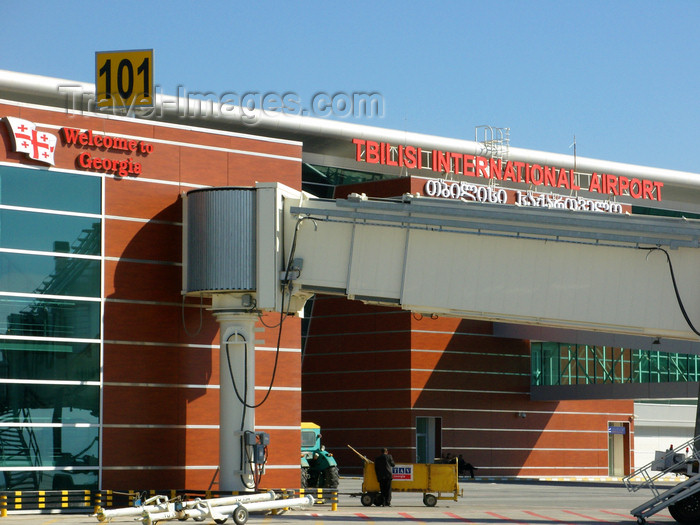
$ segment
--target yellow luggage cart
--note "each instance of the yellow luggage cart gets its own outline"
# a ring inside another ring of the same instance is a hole
[[[423,493],[423,503],[429,507],[435,506],[438,500],[458,500],[458,496],[463,496],[463,490],[460,490],[458,480],[458,467],[456,462],[447,464],[398,464],[393,468],[394,478],[392,482],[392,492],[410,492]],[[373,463],[365,461],[364,466],[361,502],[364,506],[379,505],[383,503]]]

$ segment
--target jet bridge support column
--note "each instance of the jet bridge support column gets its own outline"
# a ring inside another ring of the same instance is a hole
[[[213,313],[220,326],[220,373],[219,490],[244,492],[255,490],[255,479],[259,473],[255,466],[254,445],[261,445],[255,432],[255,327],[259,313],[281,310],[283,294],[280,284],[280,273],[283,268],[282,201],[285,194],[298,197],[298,193],[276,184],[260,184],[253,188],[203,188],[190,191],[184,196],[183,213],[183,293],[197,297],[211,296]],[[292,301],[287,296],[286,307],[302,308],[305,298]]]
[[[246,300],[227,294],[218,294],[213,296],[213,313],[220,325],[220,381],[219,490],[243,492],[255,489],[252,468],[252,446],[255,442],[255,324],[258,318],[256,314],[239,310]]]

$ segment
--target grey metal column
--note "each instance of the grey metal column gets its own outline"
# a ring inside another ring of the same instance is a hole
[[[694,436],[695,440],[694,442],[694,446],[696,453],[700,450],[700,381],[699,383],[699,387],[697,403],[698,403],[696,410],[696,419],[695,423]]]
[[[215,309],[214,313],[220,325],[220,379],[219,486],[220,490],[243,492],[255,489],[251,466],[252,448],[247,445],[247,439],[255,434],[255,358],[254,331],[257,315],[231,312],[217,312]]]

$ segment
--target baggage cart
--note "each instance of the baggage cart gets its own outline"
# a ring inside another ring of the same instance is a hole
[[[423,503],[429,507],[435,506],[438,500],[458,500],[458,496],[463,496],[463,490],[460,490],[458,480],[458,466],[456,460],[454,463],[442,464],[397,464],[393,469],[392,492],[414,492],[423,494]],[[361,502],[364,506],[379,505],[383,504],[373,462],[365,461],[364,466]]]

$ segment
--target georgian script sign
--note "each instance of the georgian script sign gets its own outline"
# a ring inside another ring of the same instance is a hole
[[[587,211],[617,213],[625,213],[625,206],[617,202],[606,200],[591,199],[578,196],[571,196],[549,193],[549,194],[508,189],[465,182],[447,181],[440,179],[428,179],[424,186],[424,195],[431,197],[435,197],[473,202],[497,204],[511,204],[524,207],[535,207],[553,209],[564,209],[578,211]]]

